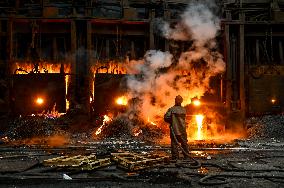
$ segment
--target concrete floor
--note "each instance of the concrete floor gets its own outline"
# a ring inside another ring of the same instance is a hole
[[[11,146],[3,144],[0,147],[0,187],[284,187],[284,141],[271,140],[238,140],[233,143],[217,145],[205,144],[191,145],[191,153],[194,158],[201,162],[201,167],[197,168],[190,168],[187,162],[181,160],[168,163],[137,172],[129,172],[120,168],[114,163],[109,166],[90,171],[72,171],[65,169],[55,169],[50,167],[46,167],[41,164],[43,160],[63,155],[70,155],[96,153],[99,158],[108,157],[111,152],[124,151],[151,153],[161,153],[165,155],[169,155],[169,146],[165,145],[150,145],[142,142],[130,141],[123,141],[93,142],[62,147],[52,148],[37,145],[31,146]],[[63,179],[63,174],[69,175],[73,180],[67,180]]]

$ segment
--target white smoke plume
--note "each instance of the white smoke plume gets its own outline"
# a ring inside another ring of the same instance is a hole
[[[171,27],[169,23],[164,22],[160,27],[164,37],[171,40],[186,41],[192,41],[191,47],[177,57],[173,58],[173,55],[168,52],[157,51],[153,50],[147,52],[143,60],[139,62],[134,62],[135,66],[129,68],[142,75],[143,79],[138,79],[134,77],[128,80],[128,86],[131,92],[132,97],[136,97],[140,98],[142,102],[140,108],[141,108],[140,115],[146,120],[150,117],[153,121],[157,116],[161,117],[169,107],[174,104],[174,99],[176,95],[181,95],[184,99],[183,105],[189,104],[193,97],[199,97],[203,96],[205,92],[211,92],[209,85],[210,78],[225,71],[225,65],[222,56],[217,50],[215,38],[220,28],[220,21],[217,16],[213,13],[214,4],[210,1],[205,1],[206,4],[201,3],[201,1],[194,1],[188,5],[185,11],[181,16],[181,20],[175,26]]]

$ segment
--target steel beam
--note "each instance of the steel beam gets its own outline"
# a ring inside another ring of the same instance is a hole
[[[155,49],[154,34],[154,30],[153,32],[154,28],[154,22],[155,14],[155,10],[151,10],[150,14],[150,18],[151,22],[150,20],[149,36],[149,48],[151,49]]]
[[[90,93],[91,89],[90,88],[92,84],[92,76],[91,67],[92,45],[92,23],[89,21],[87,21],[87,42],[86,40],[87,44],[87,63],[86,67],[87,71],[86,80],[86,84],[87,84],[85,92],[86,98],[85,96],[86,100],[85,103],[87,112],[90,116],[90,109],[91,111],[90,104]]]
[[[239,72],[239,84],[240,110],[242,120],[244,120],[245,116],[245,111],[246,105],[245,98],[245,70],[244,47],[245,49],[244,42],[244,26],[242,23],[239,27]],[[240,20],[245,21],[245,14],[241,12],[239,15],[240,19]]]
[[[279,53],[281,64],[282,66],[284,63],[284,59],[283,56],[284,58],[283,53],[283,45],[282,41],[279,41]]]
[[[230,52],[231,48],[230,47],[230,25],[227,25],[226,23],[224,30],[224,39],[225,41],[224,52],[226,64],[226,108],[228,113],[230,113],[231,109],[232,93],[232,68]],[[227,19],[230,19],[231,17],[231,16],[230,12],[227,12],[226,15]]]
[[[70,34],[71,38],[70,37],[71,44],[71,60],[70,58],[71,64],[71,80],[69,89],[68,93],[70,93],[69,97],[70,103],[70,107],[73,107],[75,104],[75,97],[76,79],[76,50],[77,46],[76,35],[76,24],[74,20],[73,20],[70,25],[71,31],[70,29],[71,35]]]

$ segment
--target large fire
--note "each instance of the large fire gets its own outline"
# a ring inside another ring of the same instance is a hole
[[[109,116],[105,115],[104,114],[103,124],[99,127],[95,133],[95,135],[99,135],[102,131],[102,129],[105,125],[107,123],[112,120],[111,119]]]

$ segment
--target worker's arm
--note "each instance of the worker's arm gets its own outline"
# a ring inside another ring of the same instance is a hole
[[[171,109],[170,109],[165,113],[164,117],[164,121],[168,123],[171,123],[172,119],[171,117],[172,115]]]

